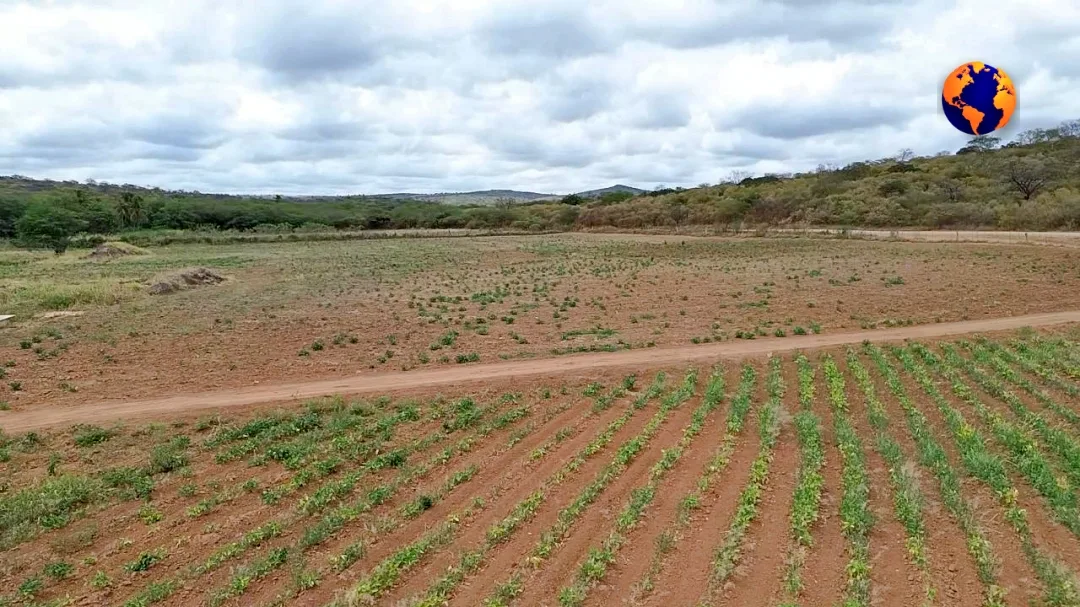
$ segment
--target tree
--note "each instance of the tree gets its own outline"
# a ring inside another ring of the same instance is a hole
[[[724,183],[739,184],[743,181],[752,177],[752,173],[745,170],[733,170],[725,180]]]
[[[747,219],[752,222],[771,226],[779,224],[790,217],[792,209],[788,202],[784,200],[770,196],[770,197],[758,200],[752,203],[746,215]]]
[[[1075,120],[1070,120],[1062,122],[1057,129],[1061,137],[1070,138],[1080,138],[1080,119]]]
[[[957,151],[957,154],[975,153],[987,152],[996,148],[1000,143],[1000,138],[989,135],[979,135],[970,140],[966,146]]]
[[[0,238],[12,238],[15,234],[15,224],[19,218],[23,215],[26,209],[27,203],[15,196],[9,196],[0,194]]]
[[[963,186],[957,179],[947,178],[937,183],[940,189],[947,200],[952,203],[960,202],[963,198]]]
[[[494,204],[495,208],[505,210],[512,208],[515,204],[515,200],[513,198],[505,197],[495,198]]]
[[[1024,157],[1011,159],[1005,163],[1001,172],[1009,184],[1022,196],[1023,200],[1029,200],[1038,194],[1050,180],[1052,176],[1052,168],[1044,159]]]
[[[568,227],[573,225],[578,219],[580,212],[580,208],[577,206],[569,205],[562,208],[557,215],[557,220],[558,224]]]
[[[902,163],[906,163],[914,157],[914,151],[910,148],[902,148],[898,153],[895,158],[897,162]]]
[[[59,255],[67,250],[71,237],[87,229],[88,223],[73,211],[59,206],[37,203],[29,207],[15,225],[17,242],[24,248],[49,248]]]
[[[1000,138],[985,134],[983,135],[979,135],[975,137],[970,141],[969,145],[974,145],[982,151],[989,151],[997,147],[1000,143]]]
[[[600,203],[603,205],[608,205],[617,204],[633,198],[633,194],[631,192],[621,191],[616,191],[614,192],[608,192],[600,196]]]
[[[128,192],[122,192],[116,206],[117,215],[123,227],[133,227],[139,224],[145,217],[145,212],[142,197],[136,193]]]
[[[669,212],[672,220],[675,224],[677,228],[689,217],[689,210],[684,203],[677,203],[671,207]]]
[[[1033,144],[1054,141],[1060,138],[1060,132],[1058,128],[1046,129],[1037,128],[1021,132],[1016,136],[1015,141],[1018,145],[1031,145]]]
[[[561,203],[566,205],[579,206],[585,202],[584,198],[576,194],[571,194],[566,196],[561,199]]]

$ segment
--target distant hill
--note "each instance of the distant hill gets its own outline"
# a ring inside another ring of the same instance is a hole
[[[482,190],[484,191],[440,193],[432,194],[398,193],[368,196],[365,198],[374,199],[391,199],[400,200],[405,199],[456,205],[491,205],[502,199],[508,199],[518,202],[530,202],[546,200],[556,200],[562,197],[558,195],[514,190]]]
[[[615,193],[628,193],[635,196],[646,193],[646,190],[644,190],[620,184],[604,188],[575,193],[579,196],[585,198],[598,198],[606,194]]]
[[[402,200],[406,199],[455,205],[491,205],[500,200],[512,200],[517,203],[551,201],[559,200],[564,196],[556,194],[547,194],[527,191],[507,190],[485,190],[481,191],[442,193],[431,194],[399,193],[371,196],[365,197],[373,199],[389,199]],[[580,197],[587,198],[597,198],[610,193],[628,193],[632,195],[640,195],[647,191],[625,185],[619,184],[604,188],[575,193]]]
[[[508,189],[427,194],[409,193],[339,196],[234,196],[103,183],[40,180],[19,176],[0,176],[0,238],[15,236],[17,224],[34,202],[36,214],[62,208],[87,223],[87,233],[112,234],[122,228],[187,230],[211,227],[234,230],[335,229],[473,229],[558,230],[579,228],[666,229],[699,226],[739,229],[746,226],[902,227],[1025,230],[1080,230],[1080,127],[1080,119],[1053,128],[1024,131],[1006,144],[994,136],[977,136],[954,153],[944,151],[932,156],[916,156],[908,149],[894,157],[859,161],[842,166],[824,164],[806,172],[756,175],[734,172],[718,184],[693,188],[671,187],[645,191],[621,184],[582,192],[562,205],[566,196]],[[76,189],[72,195],[48,196],[49,189]],[[141,201],[121,196],[128,191],[140,193]],[[132,206],[142,217],[128,215]],[[38,221],[27,223],[32,229],[43,223]]]
[[[493,206],[499,200],[511,200],[518,203],[557,201],[562,199],[564,195],[502,189],[465,192],[451,192],[427,194],[405,192],[373,195],[283,195],[280,200],[305,203],[354,201],[363,200],[383,202],[411,200],[460,206],[471,205]],[[108,195],[117,195],[123,191],[162,195],[181,196],[209,199],[245,199],[274,200],[278,198],[275,194],[224,194],[177,190],[168,190],[156,187],[144,187],[131,184],[115,184],[90,180],[80,182],[72,180],[62,181],[39,179],[18,175],[0,176],[0,193],[26,193],[41,192],[59,188],[70,188],[91,190]],[[607,193],[626,192],[637,196],[646,191],[620,184],[605,188],[576,193],[583,198],[598,198]]]

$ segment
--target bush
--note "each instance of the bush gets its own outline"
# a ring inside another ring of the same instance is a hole
[[[179,443],[175,440],[167,445],[159,445],[153,448],[150,457],[149,471],[153,474],[158,474],[170,472],[181,468],[185,466],[189,463],[189,457],[182,451],[186,447],[181,447]]]
[[[23,215],[15,224],[16,240],[19,245],[25,248],[44,248],[51,249],[58,255],[66,251],[73,236],[89,227],[89,223],[81,218],[74,212],[60,206],[41,204],[30,205]]]
[[[16,527],[37,523],[50,529],[65,525],[74,510],[104,498],[101,481],[89,477],[68,475],[46,478],[39,486],[25,489],[0,501],[0,536],[7,538],[8,534],[17,531]]]
[[[108,440],[115,434],[113,432],[96,426],[88,425],[76,427],[73,433],[73,439],[76,446],[83,447],[87,447],[99,444]]]
[[[43,570],[46,575],[57,580],[61,580],[69,577],[74,570],[74,566],[65,562],[54,562],[46,565]]]

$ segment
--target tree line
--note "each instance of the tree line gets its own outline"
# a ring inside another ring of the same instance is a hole
[[[736,171],[717,184],[702,184],[695,188],[661,188],[637,196],[617,191],[594,199],[571,195],[559,201],[520,203],[504,199],[491,206],[459,206],[430,202],[344,197],[305,202],[197,194],[88,183],[45,187],[21,177],[0,178],[0,236],[26,247],[44,247],[62,253],[78,234],[115,235],[137,230],[233,230],[240,231],[359,230],[428,228],[511,229],[535,231],[599,228],[638,229],[707,225],[723,227],[806,226],[969,228],[1045,230],[1080,229],[1080,120],[1062,123],[1058,128],[1026,131],[1007,144],[992,136],[977,136],[955,153],[943,152],[931,157],[918,157],[904,149],[891,158],[852,163],[843,167],[823,165],[808,173],[756,176]]]

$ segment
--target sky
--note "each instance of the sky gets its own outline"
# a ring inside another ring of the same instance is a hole
[[[958,64],[982,60],[1010,74],[1017,87],[1017,110],[1002,137],[1080,117],[1080,3],[1075,0],[733,0],[303,0],[94,0],[0,1],[0,172],[41,178],[103,181],[207,192],[267,194],[362,194],[510,189],[565,193],[622,183],[647,189],[715,183],[737,171],[785,173],[892,156],[905,147],[922,156],[959,149],[969,138],[949,126],[939,103],[942,81]]]

